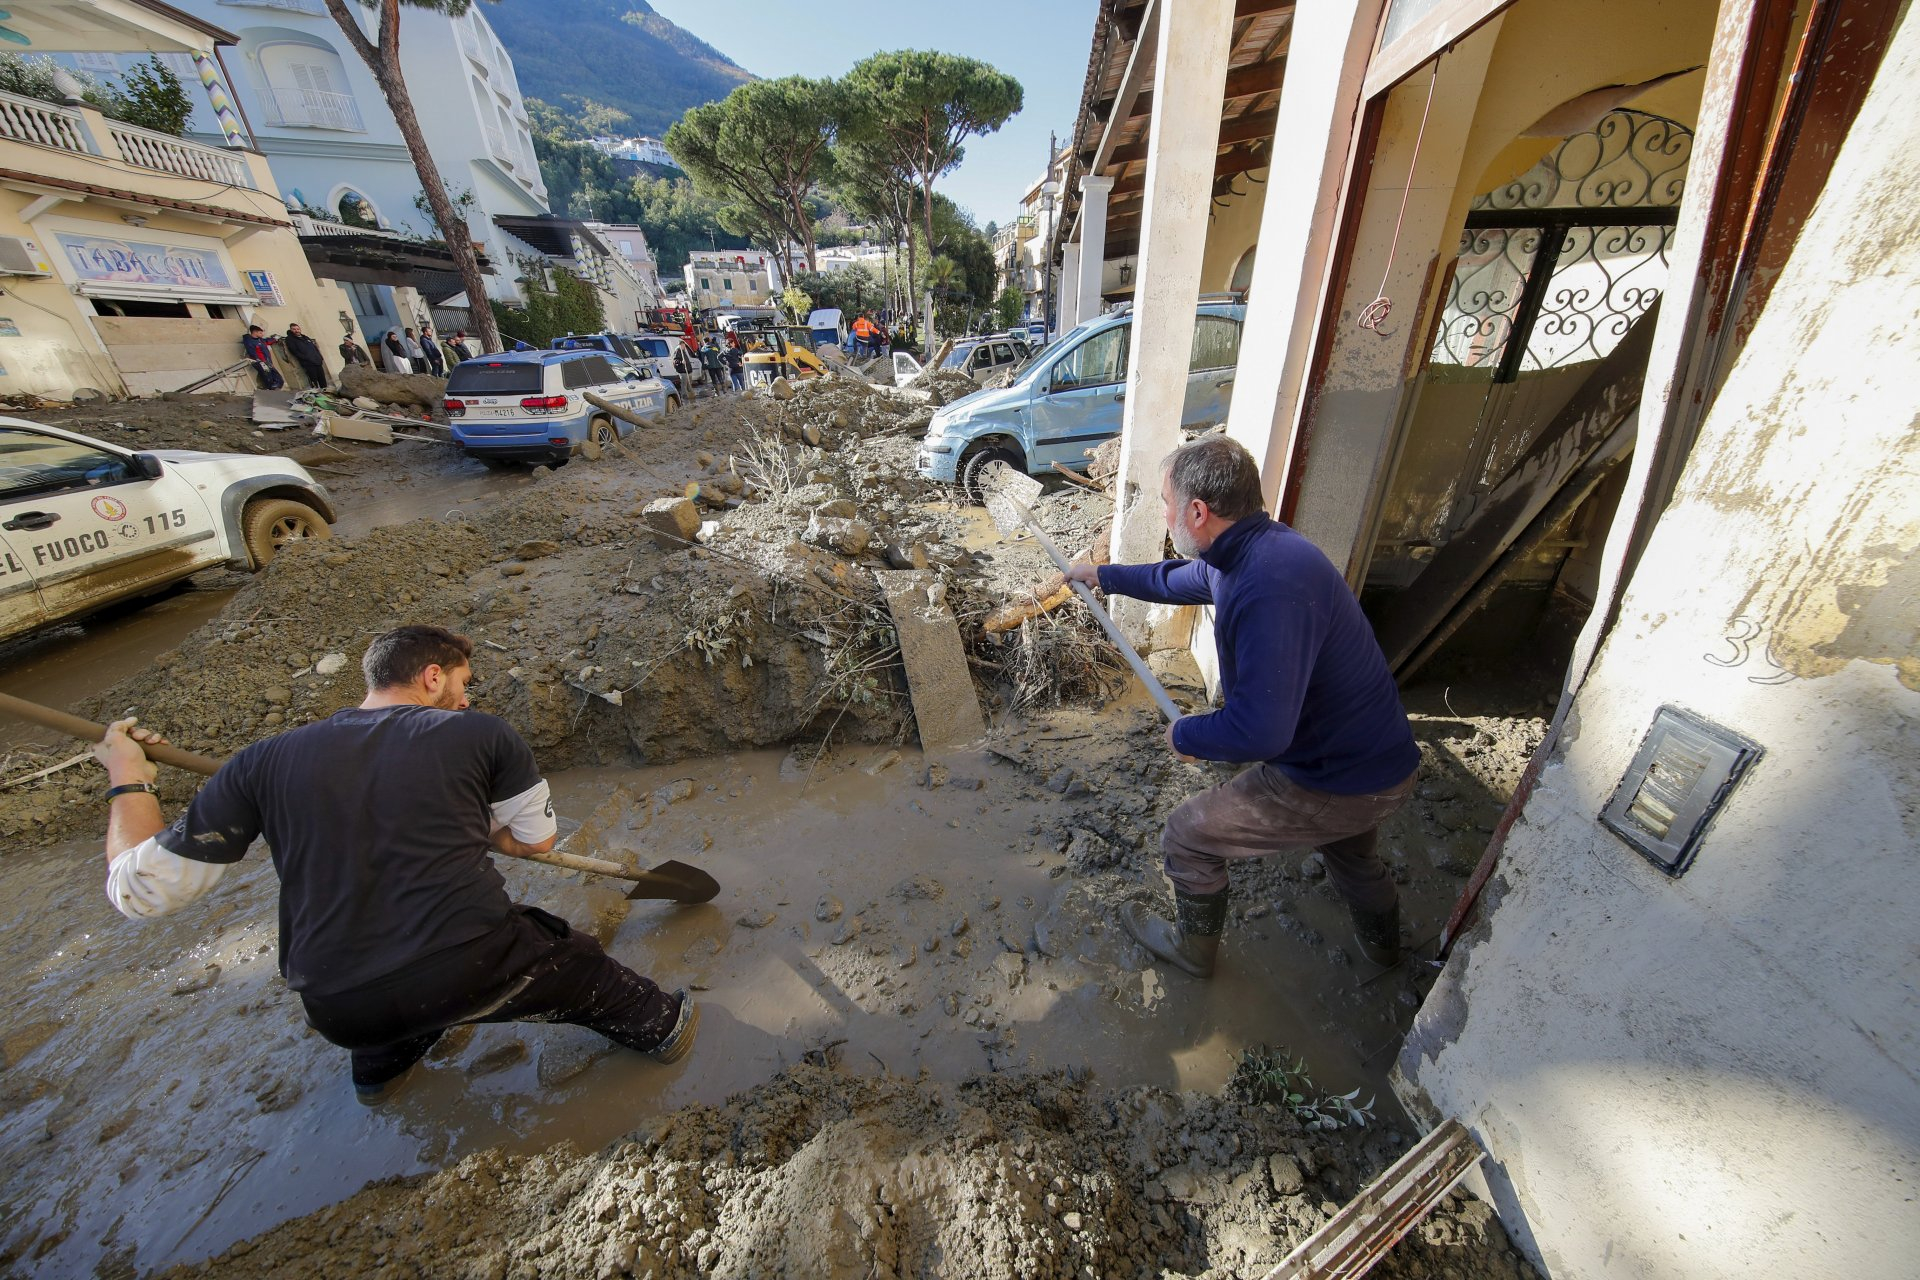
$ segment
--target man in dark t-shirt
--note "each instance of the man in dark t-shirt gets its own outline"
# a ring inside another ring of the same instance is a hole
[[[107,896],[131,919],[166,914],[200,897],[264,834],[280,879],[280,970],[322,1036],[352,1051],[353,1083],[362,1102],[383,1102],[447,1028],[461,1023],[528,1020],[572,1022],[670,1063],[686,1053],[694,1036],[698,1010],[685,990],[668,995],[549,913],[512,903],[489,852],[526,857],[551,850],[557,833],[548,789],[524,740],[504,720],[466,709],[472,642],[441,628],[412,625],[375,639],[362,662],[370,693],[360,706],[254,744],[232,757],[169,828],[150,785],[156,772],[139,745],[161,739],[127,720],[114,723],[94,753],[110,771]]]

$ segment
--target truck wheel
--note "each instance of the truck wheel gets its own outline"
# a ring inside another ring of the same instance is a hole
[[[960,472],[964,496],[971,503],[984,506],[984,498],[980,485],[985,466],[993,462],[1003,462],[1017,470],[1025,471],[1025,460],[1017,450],[1005,444],[994,444],[979,448],[965,457],[961,464]]]
[[[265,568],[285,544],[298,540],[331,538],[331,528],[317,510],[304,503],[290,499],[259,499],[246,505],[242,517],[243,538],[249,555],[256,569]]]

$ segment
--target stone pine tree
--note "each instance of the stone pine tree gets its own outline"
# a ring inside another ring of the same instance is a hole
[[[1023,89],[1016,79],[979,60],[937,52],[909,50],[876,54],[855,65],[843,82],[849,96],[844,130],[850,139],[901,177],[910,177],[917,186],[928,252],[935,252],[933,182],[950,171],[963,159],[965,139],[996,131],[1023,107]]]
[[[741,85],[720,102],[694,108],[668,129],[662,142],[703,192],[751,213],[781,239],[800,246],[809,272],[818,267],[810,199],[831,170],[833,141],[840,127],[842,90],[835,82],[791,76]],[[774,246],[790,279],[794,266],[786,244]]]
[[[356,52],[368,66],[397,123],[422,184],[426,205],[453,259],[468,299],[471,323],[490,351],[503,346],[468,226],[456,209],[422,134],[401,69],[400,23],[402,5],[461,17],[471,6],[472,0],[325,0],[326,7]],[[356,3],[375,13],[375,39],[369,39],[349,5]]]

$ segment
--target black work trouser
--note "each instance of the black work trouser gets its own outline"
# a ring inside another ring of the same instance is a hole
[[[327,996],[301,992],[309,1023],[327,1040],[351,1051],[353,1081],[358,1085],[377,1085],[394,1078],[424,1056],[447,1028],[465,1023],[527,1021],[568,1023],[586,1027],[625,1047],[650,1051],[670,1032],[679,1007],[673,996],[608,956],[595,940],[572,929],[565,920],[537,908],[518,905],[494,933],[414,962],[402,970],[360,987]]]

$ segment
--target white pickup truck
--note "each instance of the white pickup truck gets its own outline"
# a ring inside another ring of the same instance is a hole
[[[334,511],[327,493],[303,467],[284,458],[167,450],[137,453],[79,434],[14,418],[0,417],[0,640],[79,617],[117,601],[153,592],[202,569],[221,565],[250,571],[263,567],[288,540],[329,537]]]

